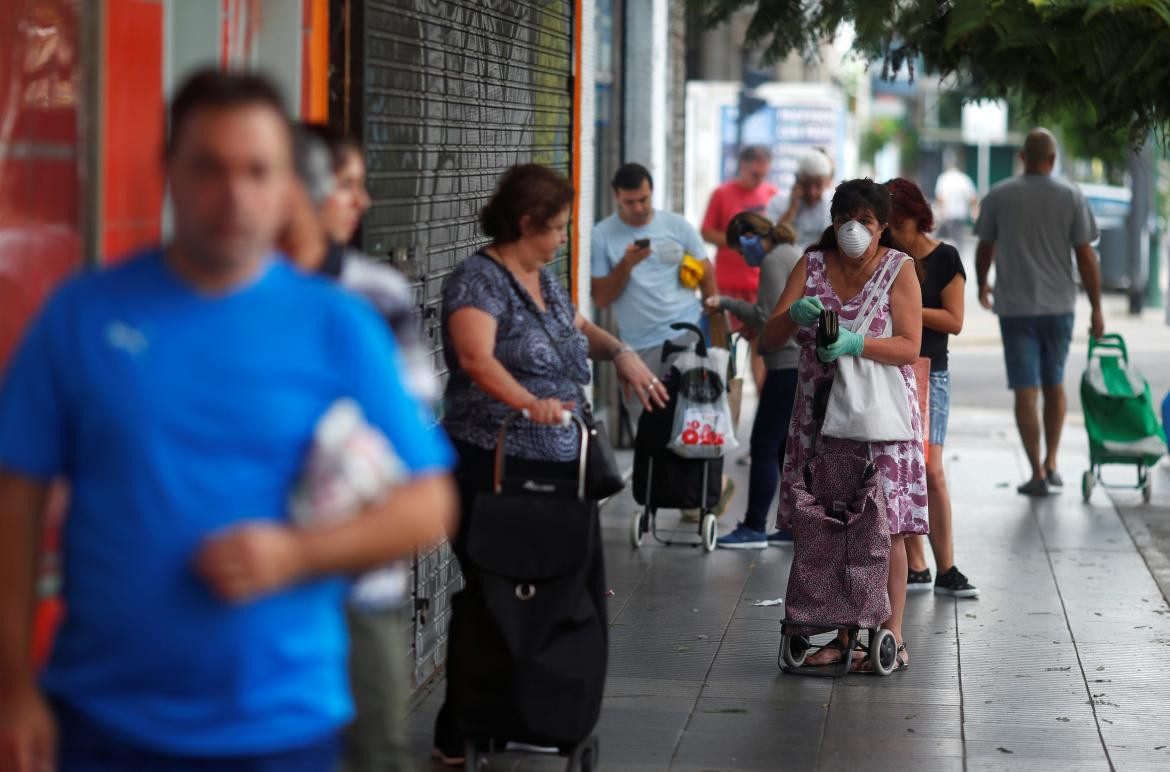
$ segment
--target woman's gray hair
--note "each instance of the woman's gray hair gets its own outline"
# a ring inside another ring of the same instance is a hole
[[[299,127],[295,132],[294,149],[296,172],[314,205],[320,205],[333,191],[336,185],[336,178],[334,173],[332,153],[324,141],[315,135]]]

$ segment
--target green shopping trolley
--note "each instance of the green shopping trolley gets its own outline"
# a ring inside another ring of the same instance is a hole
[[[1125,340],[1119,334],[1107,334],[1098,339],[1090,339],[1087,366],[1081,380],[1080,392],[1090,450],[1090,467],[1082,476],[1082,493],[1087,503],[1096,484],[1109,488],[1140,489],[1144,502],[1149,502],[1152,495],[1152,481],[1148,470],[1168,451],[1148,383],[1137,368],[1130,364]],[[1100,470],[1107,465],[1134,465],[1137,473],[1137,485],[1105,483]]]

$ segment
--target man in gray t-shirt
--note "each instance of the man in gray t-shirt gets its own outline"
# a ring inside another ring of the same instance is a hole
[[[1076,294],[1072,254],[1092,305],[1091,335],[1098,338],[1105,329],[1100,304],[1100,272],[1092,243],[1100,234],[1085,198],[1073,183],[1052,176],[1057,148],[1054,136],[1043,128],[1030,131],[1020,155],[1025,173],[996,184],[983,200],[974,231],[979,239],[976,262],[980,303],[999,315],[1009,387],[1014,391],[1017,426],[1032,468],[1032,479],[1017,489],[1024,495],[1043,496],[1064,485],[1055,467],[1066,407],[1063,385],[1064,369],[1072,333]],[[1041,424],[1036,397],[1042,392],[1044,397],[1043,424],[1046,456],[1040,459]],[[997,269],[994,295],[987,277],[993,261]]]

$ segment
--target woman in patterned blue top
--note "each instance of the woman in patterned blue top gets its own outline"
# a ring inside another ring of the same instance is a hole
[[[493,458],[500,423],[517,410],[526,410],[532,419],[516,421],[508,431],[505,450],[509,474],[544,478],[574,475],[579,443],[578,428],[557,426],[566,408],[583,418],[583,387],[590,380],[589,358],[613,361],[624,391],[637,394],[647,410],[667,405],[668,392],[632,349],[578,314],[567,291],[546,267],[566,243],[573,188],[565,178],[544,166],[532,164],[512,167],[502,177],[495,193],[481,213],[481,227],[493,243],[459,263],[444,290],[442,320],[444,351],[449,374],[444,400],[444,425],[459,454],[458,482],[464,518],[453,546],[462,561],[466,525],[477,493],[491,489]],[[436,720],[434,757],[447,765],[462,765],[463,747],[446,705]]]
[[[623,388],[634,390],[647,408],[666,405],[667,391],[635,353],[605,331],[584,319],[575,309],[568,293],[546,266],[567,242],[567,227],[573,191],[568,181],[548,168],[533,164],[513,167],[505,173],[495,194],[481,214],[481,226],[494,243],[460,263],[445,287],[443,307],[444,351],[450,374],[445,396],[445,428],[455,441],[492,451],[501,422],[515,410],[527,410],[533,421],[519,422],[507,437],[506,455],[522,459],[564,462],[577,458],[577,429],[536,425],[559,423],[563,408],[583,416],[582,388],[590,378],[588,358],[614,361]]]

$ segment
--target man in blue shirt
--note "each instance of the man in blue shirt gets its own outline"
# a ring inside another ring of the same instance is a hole
[[[686,254],[700,261],[705,272],[699,286],[703,298],[716,294],[714,272],[701,237],[685,218],[674,213],[655,210],[652,204],[653,183],[649,170],[638,164],[630,163],[619,168],[612,181],[616,205],[616,212],[595,225],[591,238],[592,297],[599,308],[614,307],[620,339],[640,355],[653,372],[661,373],[661,346],[667,341],[680,336],[670,325],[679,322],[700,324],[702,307],[694,289],[684,286],[680,280],[679,269]],[[641,401],[635,398],[627,398],[624,403],[635,423],[641,412]],[[720,340],[718,331],[713,330],[713,339]]]
[[[272,245],[285,217],[291,170],[291,134],[278,95],[263,79],[208,71],[190,79],[172,103],[166,171],[175,211],[174,240],[166,249],[145,251],[117,267],[73,279],[53,297],[28,333],[0,388],[0,769],[52,769],[57,728],[60,770],[274,769],[325,772],[335,764],[337,733],[350,717],[343,610],[347,574],[374,567],[445,535],[454,515],[449,446],[402,385],[394,341],[374,309],[320,279],[304,276],[273,255]],[[310,445],[316,420],[341,396],[356,400],[369,422],[388,438],[413,477],[351,520],[307,530],[290,523],[285,502]],[[39,516],[49,479],[68,478],[73,495],[64,533],[65,619],[40,686],[29,663],[30,625]]]

